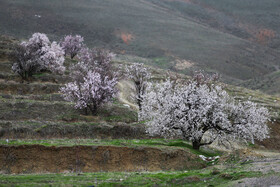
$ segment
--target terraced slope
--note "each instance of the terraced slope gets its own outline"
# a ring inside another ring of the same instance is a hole
[[[61,76],[45,73],[36,75],[31,82],[24,82],[9,70],[13,63],[7,57],[14,40],[4,37],[1,44],[0,57],[1,74],[0,86],[0,169],[2,173],[69,173],[109,171],[115,172],[128,171],[140,172],[144,171],[181,170],[199,169],[205,167],[205,162],[197,155],[214,156],[220,154],[208,148],[199,151],[193,150],[188,142],[176,140],[151,139],[145,132],[144,124],[137,122],[137,111],[131,107],[127,107],[127,100],[133,89],[129,87],[129,83],[124,81],[121,85],[121,99],[117,99],[112,103],[101,108],[97,116],[85,116],[82,111],[75,110],[72,104],[63,100],[58,91],[60,86],[69,80],[68,75]],[[279,150],[279,112],[280,98],[237,87],[225,85],[230,93],[238,99],[250,99],[271,108],[273,118],[277,121],[270,126],[273,130],[270,139],[258,143],[257,147],[263,146],[269,149]],[[167,72],[163,70],[153,69],[153,80],[160,80],[166,77]],[[113,64],[125,63],[118,58]],[[67,59],[67,65],[74,62]],[[180,181],[174,181],[174,184],[180,184]],[[189,78],[183,75],[179,75],[183,78]],[[200,176],[196,182],[200,183]],[[253,176],[259,176],[255,172]],[[3,179],[10,177],[5,175]]]
[[[106,106],[101,109],[98,116],[95,117],[83,115],[83,111],[78,111],[74,109],[72,104],[64,101],[58,92],[60,86],[64,83],[68,81],[67,75],[62,76],[45,73],[35,76],[32,82],[22,82],[19,77],[11,72],[12,62],[8,61],[7,54],[16,40],[8,37],[1,37],[0,62],[0,102],[1,138],[32,138],[36,139],[53,138],[120,138],[147,138],[142,124],[137,124],[137,112],[133,108],[128,108],[126,104],[131,104],[131,107],[135,107],[130,99],[130,95],[133,90],[129,82],[123,82],[120,86],[121,94],[121,98]],[[242,88],[225,85],[231,94],[238,99],[250,99],[271,108],[273,118],[278,121],[272,126],[272,138],[267,141],[272,142],[278,138],[278,122],[280,111],[279,112],[280,99],[275,96],[271,96]],[[157,69],[153,69],[153,75],[154,79],[161,79],[166,77],[166,71]],[[115,63],[116,66],[127,62],[118,59]],[[272,148],[277,149],[280,147],[276,144],[266,144]],[[66,64],[73,63],[68,60]]]
[[[203,162],[198,156],[187,149],[183,149],[175,144],[170,144],[161,140],[155,143],[148,141],[140,144],[139,140],[152,138],[146,134],[143,123],[137,122],[137,112],[125,103],[125,94],[122,94],[122,100],[116,99],[111,103],[107,104],[100,108],[97,116],[84,115],[84,112],[74,109],[73,104],[69,102],[64,101],[59,92],[59,88],[66,82],[70,80],[67,75],[61,76],[46,73],[38,74],[29,82],[23,81],[11,71],[12,62],[7,58],[13,40],[6,38],[1,42],[0,57],[0,72],[1,76],[0,83],[0,173],[47,173],[76,172],[127,171],[136,171],[183,170],[197,168],[201,168],[205,166]],[[139,139],[134,141],[125,141],[125,139]],[[67,59],[67,66],[73,62]],[[120,91],[127,88],[124,84]]]
[[[259,90],[261,91],[269,94],[280,95],[280,71],[278,71],[280,70],[276,71],[267,75],[248,80],[241,83],[240,86],[249,88],[250,89]]]

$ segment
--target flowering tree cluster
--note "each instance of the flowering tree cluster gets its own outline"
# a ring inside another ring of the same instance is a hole
[[[170,80],[163,83],[159,83],[154,85],[150,84],[147,88],[147,92],[143,98],[142,112],[140,110],[140,119],[147,120],[147,132],[153,135],[162,135],[166,137],[181,136],[185,140],[191,140],[194,149],[199,149],[201,145],[206,145],[210,144],[217,139],[221,141],[230,138],[238,138],[251,141],[253,143],[255,139],[262,140],[268,137],[268,128],[266,123],[269,119],[269,113],[267,109],[249,101],[245,102],[237,102],[226,93],[220,86],[212,84],[201,84],[197,77],[186,85],[182,86],[178,85],[174,86]]]
[[[61,74],[63,74],[65,70],[65,68],[63,64],[65,59],[64,58],[64,53],[62,49],[56,42],[52,42],[51,44],[44,48],[42,48],[43,53],[45,53],[41,56],[42,64],[44,65],[44,69],[50,70],[51,72],[55,72]]]
[[[70,68],[70,75],[73,81],[67,84],[60,90],[63,95],[66,101],[70,101],[75,103],[75,108],[80,109],[85,109],[86,113],[88,108],[94,116],[95,115],[99,106],[109,101],[117,94],[117,90],[116,86],[118,81],[117,76],[113,73],[110,62],[112,58],[112,54],[106,51],[99,49],[82,49],[78,59],[82,60]]]
[[[106,77],[102,80],[102,75],[96,71],[92,71],[90,70],[83,79],[85,79],[81,82],[71,82],[67,84],[63,88],[62,86],[61,91],[64,95],[65,100],[67,100],[75,103],[75,108],[84,109],[88,109],[93,113],[91,114],[95,115],[99,106],[104,103],[110,101],[111,98],[115,96],[116,92],[116,91],[115,87],[117,83],[116,79],[110,79]]]
[[[114,54],[106,50],[95,48],[91,49],[87,48],[82,48],[78,56],[79,61],[85,62],[87,64],[92,67],[93,67],[99,71],[102,71],[107,73],[108,74],[112,73],[111,61],[114,56]]]
[[[99,73],[100,74],[102,79],[108,78],[117,80],[117,75],[115,71],[114,73],[111,64],[112,59],[114,55],[114,54],[106,50],[95,48],[91,49],[87,48],[82,48],[78,55],[79,62],[71,67],[70,68],[70,75],[73,80],[79,82],[83,82],[83,78],[87,75],[88,71],[91,70]]]
[[[136,100],[140,111],[142,108],[142,104],[143,96],[145,93],[145,92],[147,85],[148,82],[147,82],[151,77],[151,75],[150,70],[141,63],[134,63],[130,65],[127,65],[125,68],[125,76],[132,80],[135,86],[136,92]]]
[[[28,77],[32,77],[32,75],[39,72],[43,70],[49,70],[53,72],[62,73],[64,72],[65,68],[63,65],[64,61],[64,53],[61,47],[55,42],[51,43],[46,35],[41,33],[34,33],[31,38],[27,41],[22,43],[18,46],[17,46],[12,54],[12,57],[15,62],[12,67],[12,70],[20,75],[23,79],[27,79]]]
[[[79,35],[71,36],[73,35],[69,35],[65,36],[63,40],[62,40],[60,44],[63,49],[65,53],[65,55],[69,54],[72,60],[75,56],[76,56],[83,47],[83,44],[84,38]]]

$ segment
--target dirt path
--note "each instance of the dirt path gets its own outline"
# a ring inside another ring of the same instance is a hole
[[[243,171],[249,171],[247,172],[253,171],[258,172],[258,171],[263,173],[263,176],[251,178],[246,178],[236,181],[232,184],[232,186],[239,187],[261,187],[280,186],[280,158],[279,156],[275,157],[276,156],[272,157],[264,158],[260,159],[256,159],[251,163],[244,168]]]
[[[266,158],[256,159],[252,161],[249,165],[244,168],[245,171],[259,171],[265,174],[272,172],[280,172],[280,157],[275,157],[271,158]]]
[[[260,172],[264,175],[263,176],[251,178],[246,178],[236,181],[234,181],[231,185],[231,186],[240,187],[265,187],[276,186],[280,186],[280,154],[279,152],[275,152],[260,150],[253,151],[257,154],[265,156],[262,158],[250,158],[250,164],[245,164],[243,168],[242,166],[242,171],[249,172],[253,171],[256,172]]]
[[[135,104],[129,101],[128,97],[131,97],[131,93],[134,93],[130,91],[133,90],[133,85],[128,81],[121,81],[118,83],[119,91],[120,91],[119,94],[119,100],[123,103],[128,105],[133,109],[138,110],[138,106]]]

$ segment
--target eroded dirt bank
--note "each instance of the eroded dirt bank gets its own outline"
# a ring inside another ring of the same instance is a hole
[[[197,156],[180,149],[166,150],[155,148],[146,148],[143,147],[137,148],[106,146],[84,146],[62,147],[49,147],[38,145],[24,145],[20,146],[0,146],[0,167],[2,173],[43,173],[82,172],[120,171],[149,171],[172,170],[182,170],[195,169],[204,167],[204,164],[200,162]]]

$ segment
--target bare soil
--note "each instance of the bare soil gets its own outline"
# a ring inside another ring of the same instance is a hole
[[[261,145],[265,147],[266,149],[271,150],[275,150],[279,151],[280,149],[280,123],[278,120],[277,122],[270,124],[269,123],[270,133],[270,138],[264,140],[260,142],[259,140],[257,143],[259,145]]]
[[[48,147],[39,145],[3,146],[0,146],[0,169],[2,173],[13,173],[17,174],[22,173],[57,173],[80,172],[97,172],[108,171],[112,172],[125,171],[129,172],[142,171],[183,170],[204,168],[204,165],[197,156],[180,149],[174,150],[175,149],[165,150],[154,148],[146,148],[142,147],[136,148],[123,147],[105,146],[85,146],[63,147]]]

